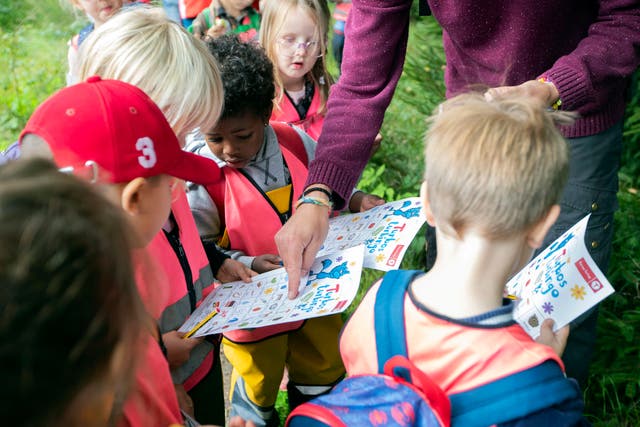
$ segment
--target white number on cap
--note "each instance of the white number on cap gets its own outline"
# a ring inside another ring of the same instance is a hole
[[[142,153],[142,155],[138,157],[139,164],[143,167],[148,169],[153,167],[157,163],[157,158],[153,143],[153,141],[148,137],[144,137],[139,139],[136,143],[136,149]]]

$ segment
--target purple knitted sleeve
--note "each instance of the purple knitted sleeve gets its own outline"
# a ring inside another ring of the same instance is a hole
[[[338,83],[332,87],[328,103],[328,111],[318,143],[315,159],[310,166],[307,184],[320,183],[328,185],[342,200],[336,200],[338,209],[347,200],[369,158],[374,138],[381,126],[385,111],[390,102],[402,71],[407,43],[411,0],[354,0],[347,24],[341,76]]]
[[[559,58],[545,74],[558,87],[563,103],[563,108],[587,113],[601,105],[611,94],[609,90],[610,82],[631,75],[640,62],[640,3],[636,0],[601,0],[597,20],[589,27],[587,36],[581,40],[575,50],[568,54]]]

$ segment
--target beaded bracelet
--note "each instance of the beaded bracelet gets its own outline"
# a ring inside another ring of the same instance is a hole
[[[319,206],[323,206],[329,208],[330,211],[333,210],[333,203],[330,201],[326,201],[321,199],[308,196],[303,196],[298,199],[296,206],[296,209],[298,209],[300,205],[305,204],[311,204]]]
[[[555,111],[559,110],[562,104],[562,102],[560,98],[559,98],[549,107]],[[557,89],[554,84],[545,77],[541,77],[537,79],[539,82],[547,84],[552,85]]]
[[[309,193],[316,191],[320,192],[328,196],[329,202],[333,203],[333,197],[332,192],[324,188],[320,187],[309,187],[304,191],[302,195],[307,197]]]

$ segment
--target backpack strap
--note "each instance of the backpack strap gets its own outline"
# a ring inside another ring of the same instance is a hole
[[[465,392],[450,395],[452,418],[452,426],[478,427],[505,422],[521,418],[571,399],[576,399],[581,397],[579,389],[573,381],[566,378],[559,365],[554,361],[548,360],[539,365]]]
[[[386,273],[377,291],[374,309],[374,324],[378,364],[378,373],[384,373],[384,366],[387,360],[396,355],[408,357],[404,319],[404,298],[409,285],[415,276],[424,272],[417,270],[391,270]]]
[[[269,123],[274,130],[276,134],[279,144],[293,153],[304,165],[308,166],[309,163],[307,153],[304,144],[300,135],[292,126],[283,122],[272,121]]]

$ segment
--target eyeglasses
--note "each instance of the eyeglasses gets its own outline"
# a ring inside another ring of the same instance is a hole
[[[306,54],[314,54],[319,53],[315,57],[321,57],[324,55],[318,52],[320,48],[320,45],[318,41],[309,41],[301,42],[296,39],[288,37],[280,38],[277,41],[277,42],[281,49],[283,54],[291,57],[295,56],[296,52],[300,49],[304,50]]]

